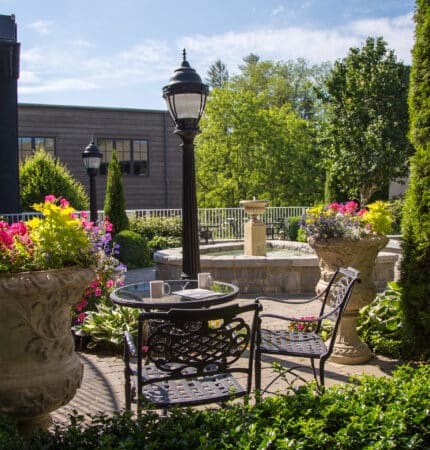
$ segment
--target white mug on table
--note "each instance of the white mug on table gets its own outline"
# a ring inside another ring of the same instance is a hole
[[[170,286],[162,280],[153,280],[155,281],[150,281],[150,297],[153,298],[161,298],[165,295],[169,295],[171,292]]]
[[[205,289],[211,289],[212,287],[212,278],[210,273],[198,273],[198,288]]]

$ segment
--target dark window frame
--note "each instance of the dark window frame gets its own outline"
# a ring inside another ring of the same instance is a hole
[[[97,137],[96,140],[97,145],[102,153],[103,157],[99,172],[102,175],[107,175],[107,171],[110,160],[106,160],[106,153],[110,154],[117,146],[117,141],[124,141],[128,142],[130,150],[129,159],[120,159],[124,156],[122,151],[117,153],[119,160],[122,175],[148,177],[149,175],[149,140],[144,138],[133,138],[111,137]],[[135,143],[140,142],[146,142],[146,159],[136,159]],[[106,147],[107,147],[103,141],[112,141],[112,147],[106,152]],[[143,164],[145,170],[142,174],[141,165]]]
[[[43,145],[44,150],[46,151],[54,157],[56,156],[56,148],[57,150],[56,137],[54,136],[28,136],[24,135],[22,136],[18,136],[18,151],[19,161],[23,161],[29,156],[35,153],[36,147],[39,143],[36,144],[36,140],[42,140],[46,141],[48,139],[53,141],[53,150],[47,149],[46,145]],[[26,152],[22,158],[21,156],[23,151],[22,146],[21,139],[30,139],[30,143],[31,147],[30,152]]]

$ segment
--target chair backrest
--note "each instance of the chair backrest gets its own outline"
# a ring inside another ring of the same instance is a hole
[[[249,304],[241,306],[234,304],[203,309],[173,309],[163,312],[144,312],[139,315],[138,342],[138,371],[141,370],[142,358],[146,357],[149,362],[153,363],[169,378],[184,378],[236,371],[249,373],[252,377],[252,367],[257,318],[261,306],[257,301]],[[249,346],[248,364],[231,368],[232,364],[238,360]],[[144,323],[151,320],[149,334],[146,347],[142,350],[144,331]],[[254,314],[243,315],[250,312]]]
[[[352,288],[356,282],[361,282],[358,271],[353,268],[350,267],[346,268],[340,268],[336,270],[329,282],[325,290],[321,295],[322,299],[322,304],[320,312],[320,318],[328,318],[334,321],[332,335],[335,336],[343,313],[345,310],[352,293]],[[316,332],[318,332],[322,324],[322,320],[320,320],[317,327]],[[331,339],[330,346],[331,348],[334,344],[334,339]]]

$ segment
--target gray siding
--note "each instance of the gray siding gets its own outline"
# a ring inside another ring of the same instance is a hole
[[[128,173],[123,176],[127,209],[154,208],[180,208],[182,199],[182,159],[179,147],[180,141],[173,133],[173,123],[167,112],[130,109],[40,105],[32,104],[18,104],[18,136],[35,136],[54,137],[56,141],[56,155],[69,169],[77,180],[84,184],[88,191],[88,177],[82,163],[81,154],[90,141],[92,137],[142,139],[148,140],[148,176],[136,176]],[[103,209],[107,176],[98,175],[96,179],[98,209]]]

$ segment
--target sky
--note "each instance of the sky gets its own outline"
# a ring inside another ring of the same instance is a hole
[[[369,36],[375,37],[382,36],[400,61],[410,65],[414,34],[413,12],[416,4],[411,0],[150,0],[0,0],[0,14],[15,15],[21,47],[20,76],[18,83],[18,102],[28,103],[112,107],[166,110],[161,91],[182,61],[182,49],[186,48],[188,61],[204,80],[210,65],[218,59],[225,63],[231,76],[240,72],[238,67],[251,52],[258,55],[263,60],[284,61],[304,58],[311,63],[333,62],[346,56],[350,47],[361,47]]]

